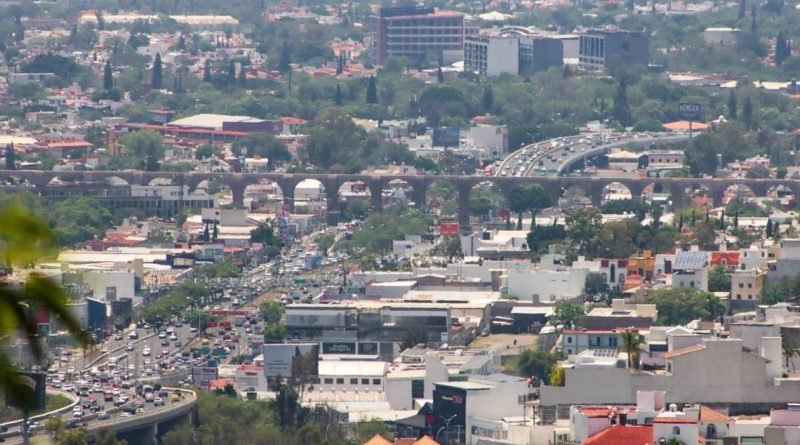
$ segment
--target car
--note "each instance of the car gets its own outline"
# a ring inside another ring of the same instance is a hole
[[[107,420],[111,418],[111,417],[108,411],[100,411],[97,415],[97,419],[100,420]]]
[[[101,352],[104,353],[108,353],[109,351],[108,347],[105,347],[105,346],[101,348]]]
[[[191,333],[195,333],[197,332],[197,328],[193,326],[189,328]]]
[[[128,344],[126,347],[126,351],[134,351],[135,348],[133,344]]]
[[[154,406],[164,406],[165,404],[164,399],[160,398],[161,397],[157,397],[153,400]]]
[[[144,356],[150,356],[151,352],[151,349],[148,347],[147,347],[143,349],[142,354]]]
[[[116,341],[117,340],[118,341],[123,339],[122,333],[116,333],[114,337]]]
[[[160,333],[159,331],[158,337],[159,339],[163,339],[167,338],[167,333],[165,331],[161,331]]]

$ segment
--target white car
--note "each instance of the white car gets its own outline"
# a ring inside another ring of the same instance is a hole
[[[144,356],[149,356],[151,353],[151,349],[148,347],[143,349],[142,354]]]

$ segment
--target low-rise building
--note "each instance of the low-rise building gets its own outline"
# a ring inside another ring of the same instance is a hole
[[[613,299],[610,307],[596,307],[591,310],[587,316],[586,321],[586,328],[590,330],[606,330],[631,328],[646,329],[654,325],[657,317],[657,310],[655,304],[638,304],[627,306],[623,299]]]
[[[741,34],[741,30],[738,28],[722,27],[712,27],[704,29],[703,34],[703,39],[706,45],[711,46],[735,47]]]

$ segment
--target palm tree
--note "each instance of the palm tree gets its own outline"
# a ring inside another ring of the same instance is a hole
[[[641,337],[637,330],[627,329],[622,334],[623,349],[624,349],[628,356],[628,367],[633,368],[634,363],[633,359],[635,354],[637,354],[641,343]],[[636,365],[638,369],[638,359]]]
[[[791,362],[793,372],[795,369],[794,364],[791,359],[796,356],[800,356],[800,351],[798,351],[793,343],[789,341],[782,341],[782,353],[784,357],[787,370]]]
[[[88,336],[72,313],[67,310],[68,296],[61,287],[50,279],[34,271],[25,274],[24,282],[13,282],[0,275],[0,313],[5,315],[0,319],[0,338],[9,339],[17,334],[28,339],[28,347],[36,363],[42,363],[43,349],[38,334],[38,324],[33,317],[34,311],[41,307],[47,307],[50,313],[56,316],[81,345],[88,343]],[[29,269],[43,259],[57,252],[56,238],[46,223],[22,206],[12,202],[0,207],[0,271],[5,271],[7,276],[16,269]],[[17,366],[4,349],[0,354],[0,391],[10,392],[21,405],[25,415],[33,402],[31,390],[19,377]]]

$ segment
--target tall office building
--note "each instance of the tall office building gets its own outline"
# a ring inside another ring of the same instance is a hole
[[[415,61],[429,53],[438,55],[446,62],[450,60],[459,60],[462,55],[465,34],[477,33],[477,29],[466,22],[464,14],[459,12],[436,10],[430,7],[382,7],[379,12],[377,31],[377,60],[380,65],[390,56],[403,56]]]
[[[634,32],[615,29],[594,29],[581,34],[579,45],[579,64],[583,69],[593,71],[601,71],[617,65],[649,65],[649,37],[641,32]]]

